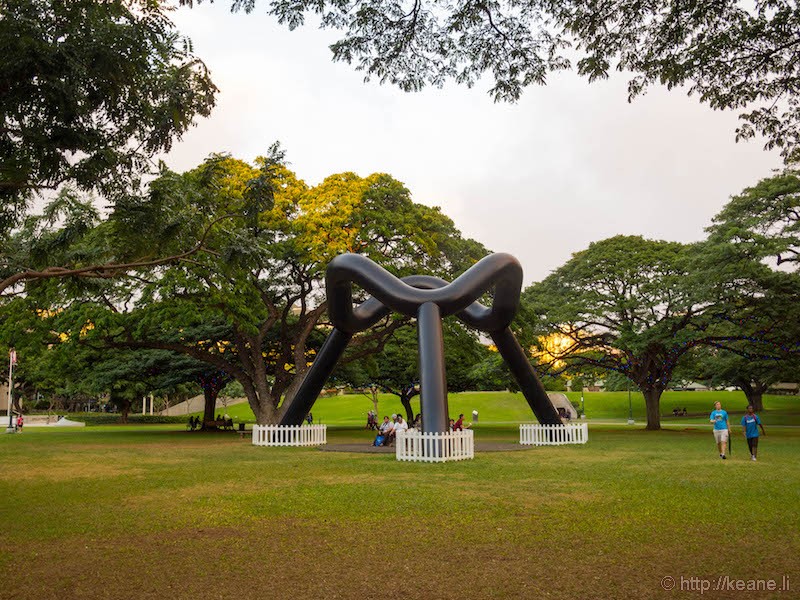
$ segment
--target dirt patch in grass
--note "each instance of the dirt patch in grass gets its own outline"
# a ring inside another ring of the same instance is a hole
[[[23,462],[15,466],[13,471],[0,470],[0,481],[8,482],[35,481],[60,482],[86,478],[104,478],[124,476],[134,476],[141,475],[144,471],[138,468],[93,460],[79,459],[60,459],[56,462],[45,464],[32,464]]]
[[[54,544],[24,543],[15,549],[19,569],[0,592],[0,598],[80,599],[177,599],[262,598],[295,600],[303,598],[384,598],[397,595],[413,600],[435,598],[663,598],[662,576],[710,576],[726,569],[705,547],[689,552],[671,543],[655,543],[644,551],[635,551],[587,535],[568,540],[527,538],[525,530],[507,531],[487,521],[465,530],[458,525],[456,515],[452,523],[405,523],[399,514],[396,522],[377,528],[354,522],[316,522],[292,519],[268,519],[246,528],[202,528],[128,537],[64,539]],[[788,567],[779,556],[771,567],[777,573]],[[732,577],[744,573],[726,570]]]
[[[204,497],[210,497],[223,496],[240,492],[243,487],[239,482],[215,482],[203,483],[172,489],[168,488],[150,491],[145,493],[131,495],[130,500],[133,504],[144,503],[153,503],[153,507],[162,506],[161,510],[169,510],[177,514],[185,509],[185,502]],[[163,508],[166,503],[167,508]]]
[[[550,511],[559,509],[570,510],[577,503],[599,503],[606,500],[603,493],[593,488],[591,484],[583,482],[553,481],[529,478],[515,482],[513,488],[507,489],[499,497],[496,484],[488,481],[480,485],[472,484],[459,485],[458,492],[459,502],[481,501],[486,506],[502,507],[501,510],[510,514],[522,515],[540,511],[545,507]]]
[[[380,486],[383,482],[390,480],[400,483],[414,483],[415,481],[413,474],[373,475],[368,478],[362,474],[336,474],[327,473],[323,474],[316,474],[314,477],[315,484],[328,485],[356,485],[368,483],[370,485]]]
[[[210,447],[235,446],[239,440],[238,436],[230,435],[197,435],[193,437],[189,434],[170,432],[135,432],[134,436],[125,435],[130,432],[105,435],[102,442],[84,438],[74,442],[70,441],[60,444],[60,449],[82,452],[95,450],[100,451],[108,451],[110,444],[119,452],[141,451],[148,452],[174,452],[177,447],[184,451],[201,451]],[[86,435],[91,435],[91,431]]]

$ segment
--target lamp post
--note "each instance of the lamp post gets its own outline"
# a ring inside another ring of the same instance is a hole
[[[13,413],[12,409],[13,397],[13,368],[16,363],[16,352],[14,348],[9,349],[9,362],[8,393],[8,415],[9,419],[6,433],[15,433],[16,431],[13,422]]]
[[[585,419],[585,413],[584,398],[584,394],[582,389],[581,394],[581,418]]]
[[[628,381],[628,385],[627,386],[628,390],[629,410],[629,417],[627,423],[629,425],[633,425],[634,421],[632,413],[632,402],[631,398],[630,381]]]

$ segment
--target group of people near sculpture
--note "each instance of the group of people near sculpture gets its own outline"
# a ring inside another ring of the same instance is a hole
[[[369,411],[366,429],[377,429],[378,432],[372,444],[374,446],[389,446],[393,444],[399,432],[412,429],[422,432],[422,413],[417,414],[411,426],[401,415],[395,414],[383,417],[383,422],[377,425],[377,417],[373,411]],[[470,428],[470,424],[464,424],[464,415],[462,412],[457,420],[449,419],[449,431],[461,431],[466,428]]]

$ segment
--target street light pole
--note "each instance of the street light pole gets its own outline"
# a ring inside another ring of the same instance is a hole
[[[6,433],[15,433],[16,431],[13,422],[13,415],[12,406],[13,398],[12,394],[13,386],[13,368],[16,361],[16,353],[14,348],[9,349],[9,362],[8,393],[8,413],[9,421]]]

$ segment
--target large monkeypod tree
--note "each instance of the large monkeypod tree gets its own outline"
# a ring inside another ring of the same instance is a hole
[[[351,173],[332,175],[316,186],[309,186],[283,165],[280,150],[275,149],[252,165],[224,156],[215,156],[183,175],[166,171],[150,185],[150,201],[125,214],[116,226],[140,232],[142,237],[164,230],[149,223],[174,222],[172,242],[178,246],[206,231],[203,248],[190,258],[140,274],[135,284],[116,285],[110,302],[83,302],[83,319],[95,325],[86,338],[110,347],[170,350],[203,362],[240,383],[260,424],[277,421],[282,399],[294,395],[324,337],[326,306],[323,286],[324,268],[339,252],[362,252],[399,276],[422,272],[452,278],[486,254],[480,243],[463,239],[451,220],[436,209],[412,202],[408,189],[386,173],[363,178]],[[392,332],[405,324],[407,320],[391,317],[356,339],[347,360],[354,360],[381,349]]]
[[[715,263],[716,256],[708,245],[647,240],[637,236],[617,236],[590,245],[540,283],[532,285],[524,294],[530,328],[541,336],[558,335],[565,341],[551,357],[551,366],[559,363],[561,370],[592,368],[620,373],[638,387],[645,398],[648,429],[660,429],[660,399],[682,358],[695,347],[733,348],[754,336],[767,340],[774,331],[776,324],[756,330],[739,327],[763,300],[764,292],[758,276],[765,276],[766,267],[756,262],[740,263],[730,271]],[[741,271],[746,265],[750,272]]]

